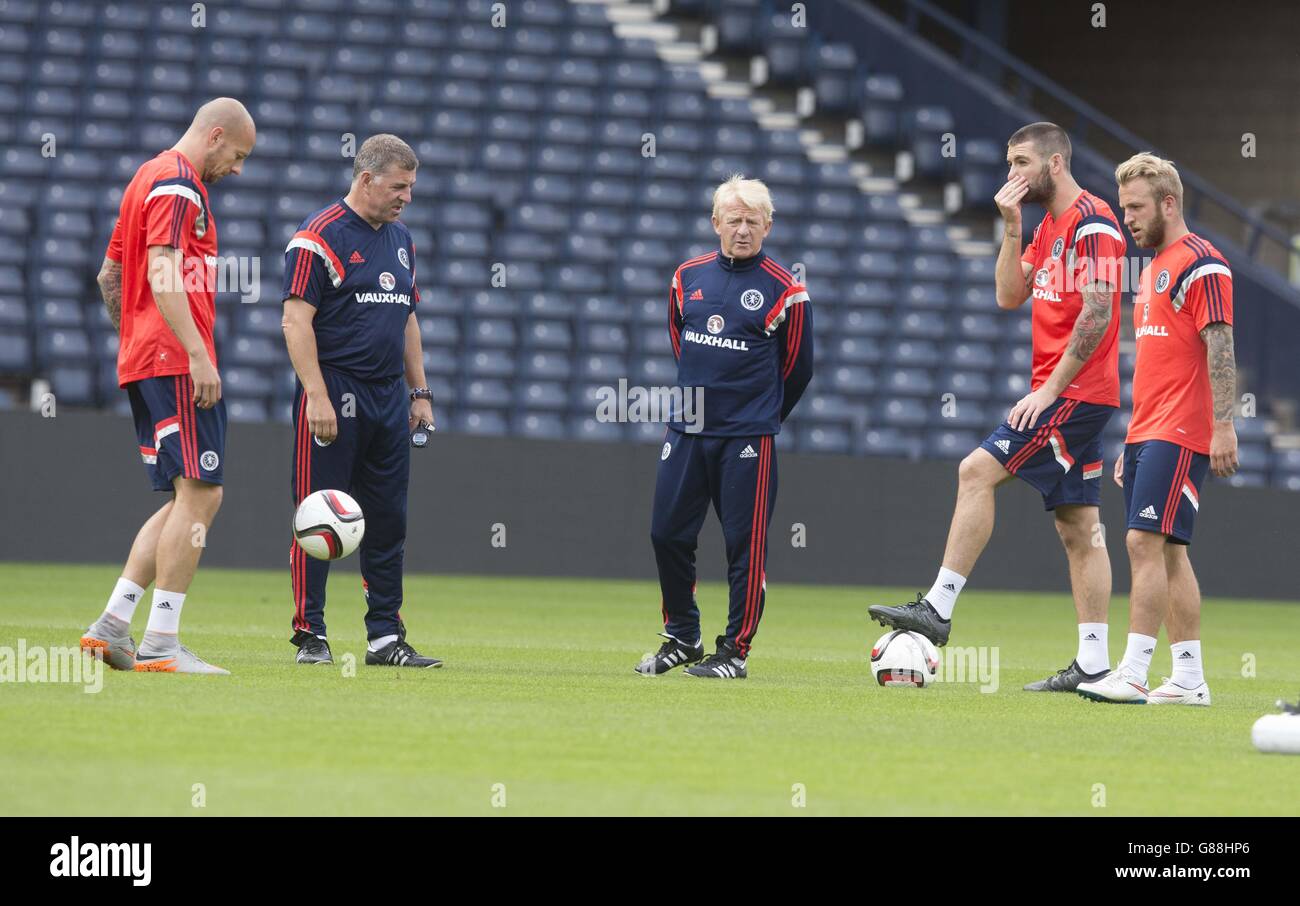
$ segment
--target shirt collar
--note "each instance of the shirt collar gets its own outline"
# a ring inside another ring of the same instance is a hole
[[[741,272],[750,270],[757,266],[767,257],[765,252],[760,250],[757,254],[747,258],[738,258],[728,257],[719,249],[717,260],[721,267],[728,271]]]

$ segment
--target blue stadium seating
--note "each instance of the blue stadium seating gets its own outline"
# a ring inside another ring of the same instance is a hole
[[[668,281],[676,264],[717,244],[708,216],[712,187],[735,170],[764,178],[773,188],[778,218],[767,248],[788,267],[802,266],[816,313],[817,377],[780,441],[780,449],[871,455],[961,457],[1029,386],[1029,311],[999,312],[993,297],[993,256],[961,254],[945,223],[910,222],[902,192],[878,186],[864,193],[847,163],[809,159],[796,129],[761,128],[746,101],[711,96],[695,65],[662,62],[648,41],[616,37],[600,4],[534,0],[509,6],[510,29],[492,28],[493,5],[485,0],[413,0],[405,16],[381,14],[393,4],[313,0],[235,0],[210,9],[203,34],[190,27],[188,6],[160,7],[137,0],[105,5],[0,1],[0,228],[0,407],[22,402],[13,379],[46,377],[65,403],[126,411],[113,371],[117,342],[98,300],[95,278],[125,184],[141,162],[175,140],[199,102],[217,93],[241,96],[259,120],[259,143],[245,170],[210,190],[223,253],[261,256],[261,296],[249,305],[226,293],[219,300],[218,345],[232,420],[287,419],[294,386],[278,323],[284,244],[302,218],[345,192],[349,162],[341,155],[343,133],[398,132],[415,147],[424,164],[406,220],[416,240],[426,365],[444,429],[477,434],[659,443],[663,426],[597,422],[594,393],[623,379],[649,385],[672,384],[676,374],[665,326]],[[911,152],[919,179],[958,184],[964,205],[986,204],[1005,168],[999,136],[964,136],[954,157],[937,152],[955,119],[945,106],[909,104],[905,81],[828,36],[796,28],[766,0],[670,0],[655,7],[708,27],[721,57],[763,57],[766,85],[810,90],[817,111],[858,123],[860,145],[884,153]],[[1264,419],[1243,419],[1241,481],[1300,489],[1300,450],[1279,448]],[[38,153],[46,130],[62,136],[54,159]],[[1123,412],[1106,436],[1122,437]]]

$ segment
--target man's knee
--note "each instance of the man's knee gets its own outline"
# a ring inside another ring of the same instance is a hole
[[[963,459],[959,465],[958,474],[961,487],[968,490],[996,487],[1008,474],[998,461],[984,449],[978,448]]]
[[[209,519],[215,515],[221,506],[224,491],[222,485],[204,482],[193,479],[180,479],[177,483],[176,501],[187,507],[193,508],[206,515]]]
[[[1099,522],[1094,507],[1058,507],[1054,514],[1056,530],[1065,549],[1071,554],[1088,552],[1093,548]]]
[[[1165,535],[1131,528],[1126,535],[1126,543],[1130,560],[1136,562],[1144,562],[1162,560],[1164,556],[1163,550],[1166,545]]]

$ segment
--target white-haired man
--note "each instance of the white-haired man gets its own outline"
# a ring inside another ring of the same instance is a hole
[[[764,609],[767,531],[776,497],[777,479],[774,439],[813,376],[813,337],[810,305],[805,287],[761,250],[772,227],[773,205],[766,185],[735,174],[714,192],[712,221],[721,249],[686,261],[675,270],[670,289],[668,330],[679,365],[678,384],[685,394],[701,388],[704,409],[688,424],[683,407],[670,420],[658,467],[651,531],[661,585],[665,643],[635,667],[642,675],[658,675],[682,664],[695,664],[685,671],[697,677],[733,679],[746,678],[748,653]],[[695,599],[697,538],[711,500],[724,530],[729,570],[729,620],[725,634],[717,637],[715,654],[704,660],[699,611]]]

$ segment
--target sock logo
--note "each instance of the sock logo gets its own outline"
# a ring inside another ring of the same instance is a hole
[[[1149,649],[1144,649],[1142,653],[1146,655],[1150,655],[1153,654],[1154,649],[1152,648],[1147,648]]]
[[[1194,657],[1190,651],[1184,651],[1179,657],[1179,659],[1193,659]]]
[[[1097,641],[1099,640],[1095,633],[1089,633],[1084,640],[1087,641]]]
[[[947,591],[955,593],[956,592],[955,585],[951,583],[945,583],[942,587]]]
[[[166,610],[170,611],[174,609],[167,600],[163,600],[156,603],[154,608],[161,610]]]
[[[133,593],[128,593],[123,595],[124,599],[130,602],[134,603],[137,599],[137,595]]]

